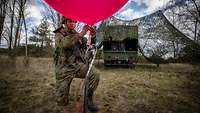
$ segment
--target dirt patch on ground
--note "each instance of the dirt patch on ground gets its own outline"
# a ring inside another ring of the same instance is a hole
[[[200,82],[200,75],[199,66],[194,66],[187,64],[171,64],[161,65],[158,69],[156,65],[146,64],[138,64],[135,69],[125,68],[115,68],[111,67],[107,68],[103,67],[101,62],[96,66],[102,76],[95,96],[95,100],[100,109],[99,113],[162,113],[196,113],[200,112],[200,98],[199,94]],[[4,56],[0,56],[0,107],[1,113],[64,113],[64,108],[56,105],[55,98],[55,84],[54,67],[51,58],[30,58],[29,67],[24,65],[23,57],[11,58]],[[76,95],[76,89],[81,80],[75,79],[72,84],[70,94],[70,104],[67,108],[69,113],[73,113],[75,107],[73,105]]]

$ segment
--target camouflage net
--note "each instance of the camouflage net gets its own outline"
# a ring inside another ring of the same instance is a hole
[[[200,58],[200,50],[197,48],[200,48],[200,45],[196,43],[184,34],[178,30],[175,26],[171,24],[165,16],[162,11],[158,11],[154,13],[141,18],[136,19],[128,21],[119,19],[115,17],[112,17],[104,21],[100,26],[99,31],[102,31],[106,26],[121,25],[134,26],[138,26],[138,32],[139,48],[140,52],[147,60],[157,64],[171,62],[182,62],[195,61],[199,60],[198,57]],[[102,39],[101,35],[100,37],[99,35],[100,39]]]

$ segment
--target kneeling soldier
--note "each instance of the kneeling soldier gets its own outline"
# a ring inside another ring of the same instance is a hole
[[[55,65],[56,83],[56,89],[57,101],[58,105],[64,106],[68,104],[69,100],[68,94],[69,96],[70,85],[74,77],[81,78],[85,78],[88,68],[88,64],[85,63],[84,54],[83,50],[82,49],[82,44],[83,44],[82,40],[83,37],[89,29],[87,26],[84,26],[81,32],[77,33],[74,29],[76,26],[76,21],[74,21],[68,18],[65,18],[62,23],[61,27],[54,31],[55,35],[55,48],[54,61]],[[93,67],[90,73],[89,82],[88,95],[88,101],[87,99],[88,105],[88,109],[93,112],[98,111],[98,107],[94,104],[93,99],[93,95],[98,85],[99,81],[99,74],[95,68]]]

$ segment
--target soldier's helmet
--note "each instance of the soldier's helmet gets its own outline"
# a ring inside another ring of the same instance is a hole
[[[63,16],[61,20],[61,23],[64,24],[69,20],[71,19]]]
[[[73,22],[73,20],[67,17],[65,17],[63,16],[61,20],[62,22],[62,24],[66,24],[68,20],[72,20]],[[77,22],[76,20],[75,22]]]
[[[70,20],[74,22],[78,22],[77,21],[73,21],[72,19],[62,16],[61,21],[61,26],[60,27],[53,31],[55,33],[61,29],[66,28],[67,21]]]

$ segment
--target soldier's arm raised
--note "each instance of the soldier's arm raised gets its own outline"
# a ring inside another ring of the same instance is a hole
[[[82,30],[79,34],[79,37],[83,37],[87,32],[89,30],[89,26],[87,25],[85,25]]]
[[[56,37],[55,40],[55,47],[61,47],[61,40],[63,36],[61,33],[56,33],[55,36]]]
[[[62,41],[61,42],[61,46],[64,48],[70,48],[77,43],[81,41],[79,40],[82,40],[83,36],[85,35],[88,30],[88,27],[86,26],[85,25],[80,33],[75,33],[69,34],[61,39]]]
[[[80,33],[78,33],[67,35],[72,38],[74,43],[78,42],[78,41],[82,40],[82,39],[89,29],[87,25],[85,25]]]

